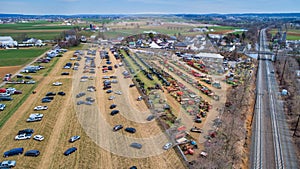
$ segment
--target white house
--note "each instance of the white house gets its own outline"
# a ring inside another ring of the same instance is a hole
[[[18,45],[17,41],[14,41],[12,37],[10,36],[0,36],[0,46],[5,47],[13,47]]]

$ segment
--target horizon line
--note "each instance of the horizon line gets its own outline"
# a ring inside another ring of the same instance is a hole
[[[86,13],[68,14],[38,14],[14,13],[0,13],[0,15],[38,15],[42,16],[49,15],[60,15],[67,16],[86,15],[177,15],[181,14],[188,15],[210,15],[214,14],[221,15],[231,15],[250,14],[300,14],[300,10],[299,12],[250,12],[232,13],[183,13],[172,13],[154,12],[146,12],[128,13]]]

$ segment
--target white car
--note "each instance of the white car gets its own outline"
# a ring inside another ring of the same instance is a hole
[[[33,113],[32,115],[31,113],[29,117],[32,118],[43,118],[43,114],[37,113]]]
[[[163,147],[164,150],[167,150],[172,147],[173,144],[169,142],[170,143],[166,143]]]
[[[0,110],[3,111],[5,109],[6,105],[4,104],[0,104]]]
[[[41,110],[47,110],[48,108],[48,106],[38,106],[34,107],[34,110],[38,111]]]
[[[69,140],[70,143],[72,143],[80,139],[80,136],[78,135],[74,136],[72,136]]]
[[[137,101],[141,101],[143,98],[144,97],[140,96],[137,98]]]
[[[34,114],[31,114],[27,120],[25,121],[29,122],[32,122],[41,121],[43,117],[43,114],[39,114],[38,113]]]
[[[62,85],[62,82],[54,82],[53,84],[54,86],[58,86]]]
[[[32,138],[35,140],[40,141],[44,140],[44,137],[41,135],[36,135]]]
[[[111,100],[115,99],[115,96],[111,96],[110,95],[109,100]]]
[[[123,93],[120,91],[116,91],[115,94],[121,95]]]
[[[19,134],[21,135],[17,135],[15,138],[15,140],[21,140],[30,139],[32,135],[33,134]]]

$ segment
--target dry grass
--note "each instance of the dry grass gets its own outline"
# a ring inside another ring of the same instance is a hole
[[[41,155],[35,158],[22,156],[24,155],[10,157],[5,159],[1,157],[1,161],[8,159],[17,161],[17,168],[65,168],[103,168],[107,169],[122,168],[128,168],[134,164],[139,168],[165,168],[178,169],[185,168],[174,150],[170,150],[160,155],[146,158],[130,158],[119,156],[103,149],[96,144],[86,133],[79,122],[77,117],[72,98],[72,91],[73,92],[71,75],[67,76],[61,76],[60,73],[63,72],[62,67],[68,60],[73,53],[70,51],[63,56],[48,75],[42,78],[38,75],[41,80],[36,89],[38,93],[28,98],[8,121],[0,131],[0,140],[2,144],[0,148],[0,153],[15,147],[24,147],[25,151],[32,149],[37,149],[41,151]],[[55,99],[50,103],[44,103],[50,107],[45,111],[40,111],[45,115],[41,122],[27,123],[25,121],[29,114],[34,113],[33,108],[38,105],[42,105],[40,99],[49,91],[57,92],[62,91],[66,92],[66,96],[55,96]],[[39,142],[32,139],[28,140],[16,141],[13,140],[19,129],[34,128],[36,134],[40,134],[45,137],[45,141]],[[133,125],[141,133],[136,136],[141,137],[148,136],[159,131],[158,128],[152,131],[150,126],[147,130],[143,131],[142,124],[136,124],[121,117],[113,119],[109,116],[105,116],[112,119],[107,120],[112,124],[116,123],[120,120],[126,125]],[[63,155],[63,151],[72,146],[76,146],[78,151],[67,157]],[[72,135],[80,135],[81,139],[73,144],[69,143],[68,140]],[[62,86],[52,86],[51,84],[56,81],[64,82]],[[157,123],[153,122],[148,124],[154,129]],[[129,96],[135,99],[137,92],[129,93],[134,96]],[[104,109],[108,109],[108,101],[106,101]],[[114,146],[114,140],[111,140],[111,145]],[[97,96],[101,98],[101,95]]]

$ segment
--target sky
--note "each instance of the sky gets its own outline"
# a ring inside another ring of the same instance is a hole
[[[81,14],[175,14],[179,13],[194,14],[201,14],[218,13],[222,14],[237,13],[291,13],[296,12],[300,13],[300,0],[0,0],[0,13],[17,14],[36,14],[40,15],[53,14],[64,14],[68,15]]]

